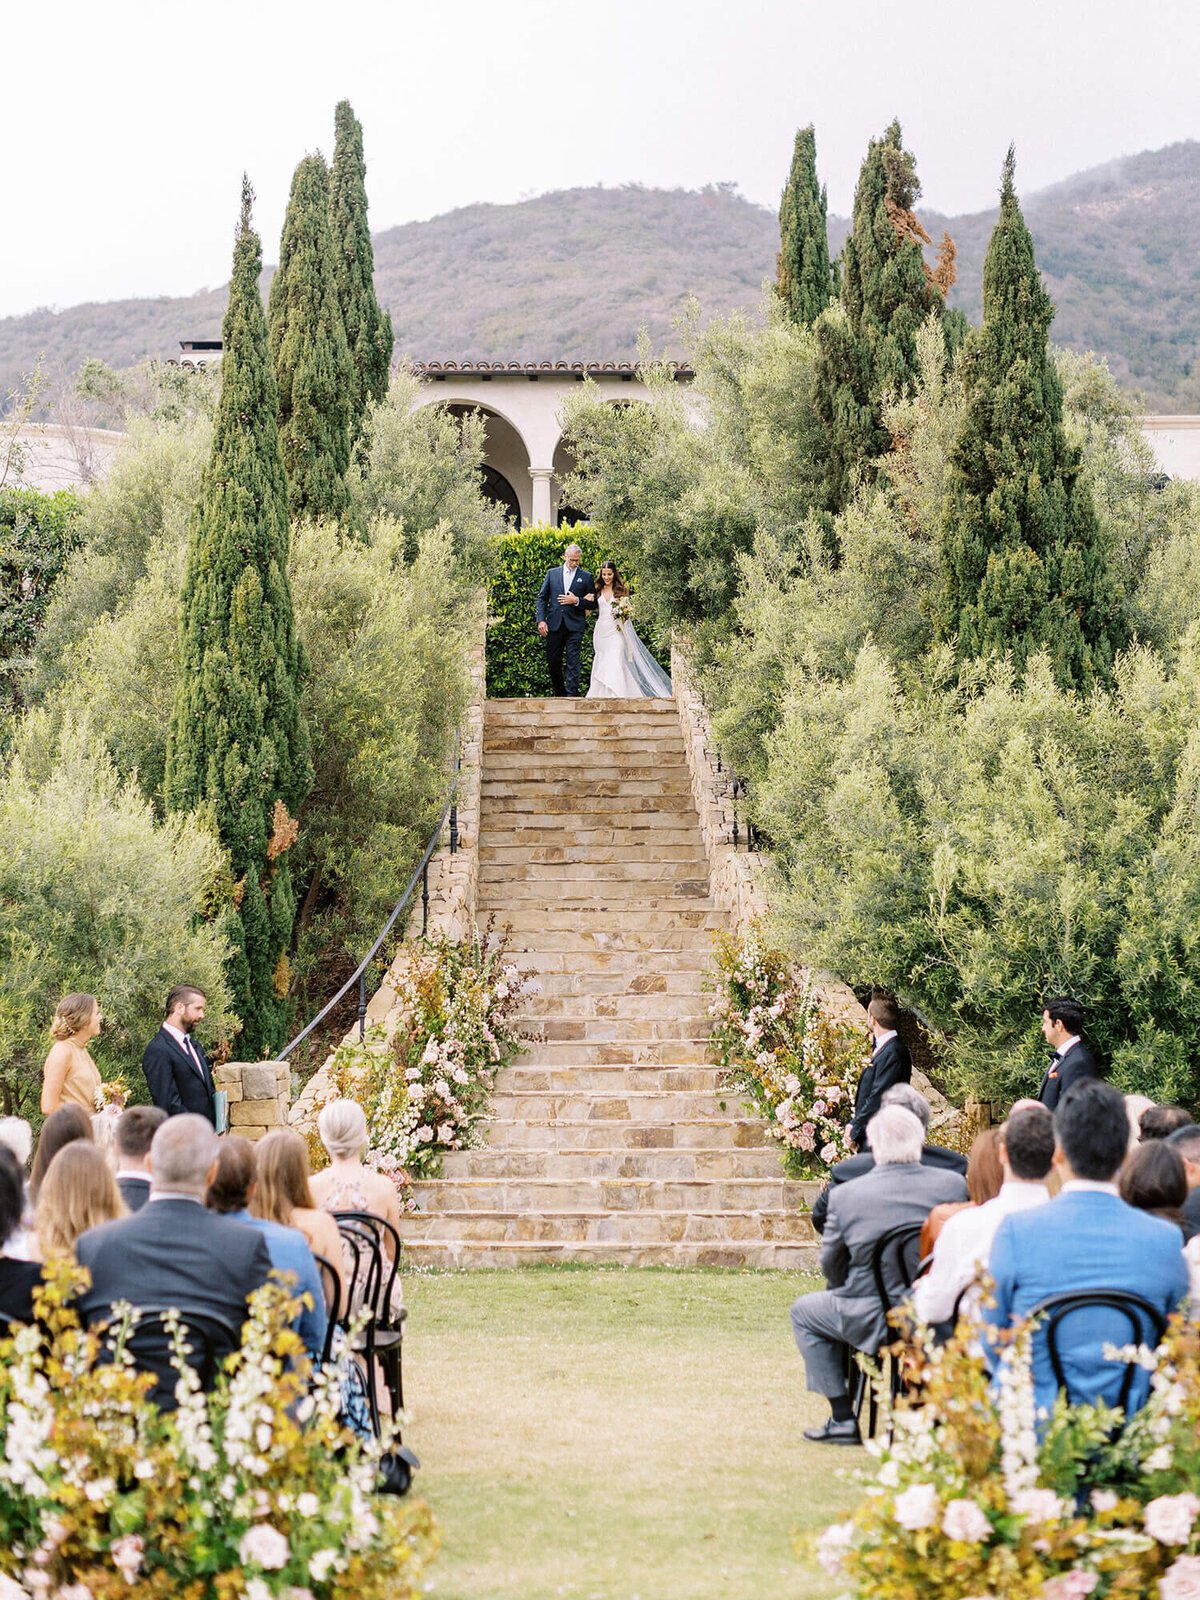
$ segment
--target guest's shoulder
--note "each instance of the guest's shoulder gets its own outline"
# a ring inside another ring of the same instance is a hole
[[[119,1248],[122,1235],[131,1228],[137,1225],[144,1215],[145,1207],[144,1210],[89,1228],[77,1238],[75,1250],[77,1259],[83,1264],[93,1261],[108,1247],[115,1245]]]
[[[873,1169],[874,1161],[870,1153],[864,1151],[848,1157],[834,1164],[830,1172],[831,1183],[839,1184],[858,1177]]]

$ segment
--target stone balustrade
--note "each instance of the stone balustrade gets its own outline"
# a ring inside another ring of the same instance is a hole
[[[290,1091],[290,1070],[286,1062],[269,1061],[253,1063],[229,1063],[214,1068],[214,1087],[225,1092],[229,1103],[230,1131],[256,1141],[272,1130],[287,1126]]]

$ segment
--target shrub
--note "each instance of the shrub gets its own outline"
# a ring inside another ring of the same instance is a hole
[[[20,701],[18,682],[46,618],[53,589],[79,542],[79,501],[72,490],[48,494],[22,489],[4,489],[0,491],[0,712],[15,707]]]

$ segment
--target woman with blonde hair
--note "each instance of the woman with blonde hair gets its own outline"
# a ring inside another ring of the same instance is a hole
[[[300,1230],[314,1254],[322,1256],[338,1268],[344,1302],[346,1287],[342,1263],[342,1241],[336,1222],[328,1213],[320,1209],[311,1191],[308,1152],[303,1139],[292,1130],[277,1130],[266,1135],[255,1147],[257,1177],[250,1208],[254,1216]]]
[[[327,1103],[318,1116],[318,1128],[322,1142],[330,1157],[330,1166],[312,1177],[311,1190],[318,1204],[327,1212],[352,1211],[366,1212],[379,1218],[398,1230],[400,1221],[399,1197],[395,1182],[364,1165],[361,1154],[368,1144],[368,1125],[363,1107],[352,1099],[338,1099]],[[398,1275],[393,1284],[391,1299],[393,1313],[398,1312],[403,1303],[400,1279]],[[389,1261],[392,1255],[391,1240],[384,1234],[384,1245]]]
[[[89,1041],[100,1033],[103,1017],[94,995],[73,992],[58,1002],[50,1029],[53,1044],[44,1063],[40,1110],[48,1116],[67,1104],[77,1105],[91,1116],[98,1110],[95,1097],[102,1079],[87,1047]]]
[[[39,1190],[35,1228],[38,1258],[45,1262],[57,1257],[73,1256],[77,1239],[89,1229],[127,1215],[112,1171],[105,1157],[95,1145],[87,1141],[77,1140],[62,1148],[51,1162]]]

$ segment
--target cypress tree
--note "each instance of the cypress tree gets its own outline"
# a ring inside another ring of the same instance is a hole
[[[261,245],[251,223],[252,189],[244,179],[229,301],[224,320],[221,388],[211,453],[190,530],[183,593],[181,672],[168,744],[164,790],[171,811],[207,807],[230,854],[237,887],[230,980],[249,1059],[270,1054],[283,1043],[287,1014],[287,954],[296,906],[286,852],[296,833],[286,813],[295,812],[311,783],[310,750],[298,700],[304,664],[294,625],[288,570],[289,525],[286,482],[277,433],[278,393],[258,284],[262,265]]]
[[[921,246],[930,241],[910,208],[921,192],[912,155],[903,148],[900,124],[895,120],[880,139],[871,141],[856,188],[852,226],[842,254],[840,304],[829,309],[816,323],[818,343],[815,397],[826,430],[828,445],[827,483],[830,505],[839,510],[851,496],[855,475],[887,450],[891,441],[882,423],[881,402],[885,390],[902,388],[917,377],[915,334],[932,309],[943,310],[944,289],[924,263]]]
[[[1116,586],[1108,569],[1091,494],[1081,472],[1080,453],[1069,445],[1063,429],[1061,384],[1046,343],[1054,307],[1040,280],[1033,244],[1014,191],[1014,153],[1010,147],[1003,171],[1000,215],[990,241],[983,273],[983,326],[970,337],[965,354],[968,403],[951,459],[941,555],[944,583],[937,622],[942,636],[955,638],[962,657],[998,655],[1010,650],[1018,673],[1034,651],[1049,652],[1059,684],[1084,689],[1108,675],[1123,634]]]
[[[335,147],[331,173],[330,210],[339,300],[347,339],[355,370],[351,425],[352,440],[357,437],[369,403],[383,399],[388,387],[388,373],[394,342],[390,314],[382,313],[375,293],[373,248],[368,223],[362,129],[348,101],[338,103],[335,114]]]
[[[790,175],[780,202],[781,247],[778,259],[777,289],[794,322],[810,326],[830,302],[835,288],[828,250],[826,189],[817,183],[815,133],[812,125],[796,132]]]
[[[279,390],[279,431],[292,516],[344,520],[350,509],[346,477],[350,461],[352,404],[357,379],[346,338],[337,286],[337,266],[330,223],[330,178],[322,156],[307,155],[295,170],[283,231],[279,267],[271,284],[268,315],[270,344]]]

